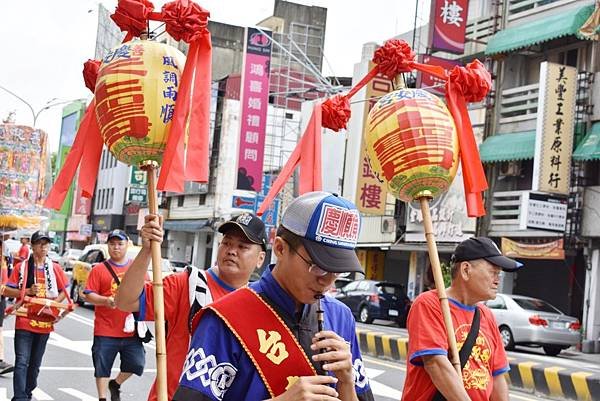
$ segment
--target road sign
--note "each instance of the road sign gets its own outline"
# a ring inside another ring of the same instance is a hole
[[[248,210],[253,211],[255,210],[255,204],[256,198],[251,196],[242,196],[234,195],[232,199],[232,207],[235,208]]]

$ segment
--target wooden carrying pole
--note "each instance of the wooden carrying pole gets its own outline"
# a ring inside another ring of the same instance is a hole
[[[161,250],[159,242],[151,241],[151,248],[153,285],[153,293],[155,329],[156,353],[156,365],[157,371],[156,388],[158,401],[168,401],[167,380],[166,349],[165,330],[164,307],[164,301],[161,264]],[[155,162],[146,162],[142,164],[141,169],[147,171],[148,181],[148,200],[149,214],[158,215],[158,211],[156,181],[156,172],[159,165]]]
[[[440,302],[449,346],[449,355],[450,361],[454,367],[462,381],[462,375],[459,355],[454,330],[450,313],[449,301],[446,292],[434,233],[429,205],[429,198],[423,197],[419,199],[422,211],[425,234],[427,242],[430,261],[435,284]]]

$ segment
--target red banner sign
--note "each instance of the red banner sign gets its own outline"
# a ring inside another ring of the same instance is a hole
[[[417,87],[425,89],[430,92],[441,96],[445,95],[445,85],[446,81],[432,75],[419,72],[417,74]],[[440,66],[449,71],[455,66],[462,64],[457,61],[442,58],[428,55],[421,55],[419,56],[421,63]]]
[[[431,27],[430,32],[430,48],[433,50],[439,50],[457,54],[462,54],[464,51],[465,35],[468,13],[468,0],[434,0],[432,3],[431,18],[434,22]]]

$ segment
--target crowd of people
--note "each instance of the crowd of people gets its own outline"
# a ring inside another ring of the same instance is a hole
[[[192,266],[163,278],[164,315],[167,329],[167,399],[176,401],[219,400],[296,400],[365,401],[374,399],[365,370],[356,336],[354,318],[348,307],[326,294],[337,277],[363,272],[355,251],[360,228],[360,214],[354,204],[339,196],[324,192],[311,192],[294,199],[285,210],[270,248],[277,262],[265,267],[260,280],[249,283],[251,274],[264,264],[269,244],[262,219],[250,213],[241,214],[222,224],[217,230],[223,235],[218,247],[216,264],[208,268]],[[407,322],[409,335],[408,368],[402,399],[407,401],[456,400],[508,401],[508,386],[503,374],[508,371],[508,363],[493,315],[481,302],[495,297],[501,271],[514,271],[521,267],[519,263],[504,256],[493,242],[486,238],[471,238],[458,245],[452,258],[452,284],[447,290],[457,342],[468,345],[461,356],[462,378],[448,360],[448,345],[440,306],[435,289],[423,293],[414,300]],[[154,288],[148,277],[152,242],[163,242],[162,216],[148,215],[140,231],[141,249],[133,261],[126,256],[130,238],[121,230],[113,230],[107,236],[108,260],[93,265],[84,292],[86,301],[95,306],[92,360],[99,401],[119,401],[121,388],[130,376],[143,374],[146,355],[137,324],[154,319]],[[5,296],[22,301],[24,295],[62,302],[67,296],[67,278],[60,266],[47,257],[51,240],[46,232],[39,231],[23,241],[15,255],[9,276],[10,260],[2,259],[2,283],[0,290],[4,309]],[[31,400],[53,322],[22,313],[16,315],[14,343],[15,356],[14,367],[4,360],[4,346],[0,341],[0,375],[13,371],[13,401]],[[111,372],[118,354],[120,361],[120,371],[111,379]],[[157,400],[156,382],[149,391],[148,400]],[[239,313],[240,304],[245,312]]]

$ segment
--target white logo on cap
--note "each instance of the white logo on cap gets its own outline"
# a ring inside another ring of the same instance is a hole
[[[502,254],[502,253],[498,247],[495,243],[496,242],[494,242],[490,240],[491,243],[496,250],[497,250],[498,254]]]
[[[333,205],[325,203],[321,211],[320,220],[317,226],[315,237],[319,242],[324,242],[336,246],[348,248],[353,248],[357,243],[360,222],[360,218],[357,210],[350,210]]]
[[[252,216],[249,214],[241,214],[235,221],[246,226],[249,224],[252,219]]]

